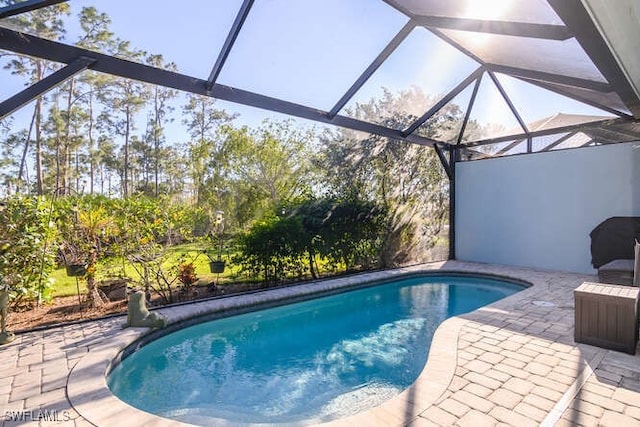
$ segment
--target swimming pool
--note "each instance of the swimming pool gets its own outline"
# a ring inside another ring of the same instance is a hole
[[[215,425],[225,423],[307,423],[347,416],[375,406],[399,393],[416,379],[425,365],[432,336],[439,324],[448,317],[470,311],[524,289],[520,285],[484,278],[439,275],[408,278],[336,295],[235,316],[195,325],[161,337],[131,354],[113,369],[108,378],[108,385],[114,394],[134,407],[168,418],[201,425]]]

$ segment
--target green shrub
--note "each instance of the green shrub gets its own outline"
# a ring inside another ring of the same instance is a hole
[[[311,205],[307,202],[299,207],[297,215],[303,215],[305,227],[309,239],[309,246],[313,248],[314,252],[327,259],[330,264],[336,265],[343,264],[347,270],[359,269],[369,269],[377,266],[380,254],[387,231],[385,210],[370,202],[353,199],[342,200],[324,199]]]
[[[266,283],[274,283],[291,276],[301,277],[305,271],[303,234],[300,218],[292,217],[284,218],[271,218],[254,224],[249,231],[238,238],[238,244],[241,253],[234,261],[242,265],[244,270],[255,276],[261,275]]]
[[[51,218],[51,203],[42,197],[29,197],[17,195],[5,200],[0,208],[0,220],[3,230],[0,240],[0,286],[9,291],[12,299],[12,306],[15,307],[27,301],[50,299],[52,283],[49,279],[49,274],[54,268],[57,249],[56,243],[57,229]]]
[[[304,202],[295,207],[287,216],[273,217],[254,224],[249,231],[238,238],[238,248],[240,252],[235,261],[243,266],[244,270],[255,276],[261,275],[265,283],[275,282],[290,277],[299,278],[310,272],[313,278],[318,277],[316,257],[320,257],[335,269],[342,264],[347,270],[360,269],[369,269],[377,266],[387,229],[384,210],[371,203],[355,200],[340,201],[329,199],[321,199]]]

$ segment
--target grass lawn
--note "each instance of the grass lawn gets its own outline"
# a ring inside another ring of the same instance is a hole
[[[201,283],[209,283],[215,280],[217,275],[210,272],[209,265],[209,260],[206,254],[202,253],[202,248],[197,244],[185,244],[172,247],[166,249],[166,258],[162,265],[171,277],[175,277],[175,273],[171,272],[171,268],[178,265],[180,258],[187,262],[193,262],[196,269],[196,275]],[[101,280],[125,276],[133,280],[133,285],[141,281],[141,277],[137,269],[126,260],[118,258],[100,261],[97,271],[97,280]],[[54,281],[54,297],[77,295],[76,277],[67,277],[64,265],[62,267],[53,271],[50,276]],[[220,274],[219,281],[223,282],[238,279],[240,267],[229,264],[227,256],[227,265],[224,273]],[[80,294],[86,293],[86,282],[85,278],[79,278],[78,283]]]

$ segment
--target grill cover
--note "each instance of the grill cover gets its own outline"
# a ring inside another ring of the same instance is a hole
[[[591,241],[591,252],[592,258],[591,262],[595,269],[617,259],[634,259],[634,247],[636,238],[640,242],[640,217],[611,217],[600,224],[590,233]]]

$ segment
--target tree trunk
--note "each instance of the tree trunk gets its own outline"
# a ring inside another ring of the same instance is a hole
[[[35,155],[36,177],[36,192],[39,196],[44,194],[42,163],[42,151],[41,128],[41,112],[43,99],[41,95],[36,101],[35,111],[36,149]],[[41,61],[36,61],[36,65],[37,81],[42,81],[44,74],[44,68]]]
[[[55,159],[56,170],[55,173],[55,192],[60,191],[60,195],[64,195],[64,188],[61,182],[61,161],[62,155],[60,138],[56,131],[56,135],[55,142],[56,140]]]
[[[100,191],[103,195],[104,193],[104,186],[105,182],[104,171],[104,165],[100,165],[99,169],[100,181]]]
[[[89,145],[88,149],[89,156],[90,194],[94,194],[94,182],[95,166],[94,151],[93,128],[93,103],[92,101],[93,95],[89,94],[88,106],[89,108],[88,141]]]
[[[31,135],[33,130],[36,117],[36,110],[34,107],[34,111],[26,139],[24,148],[19,169],[18,178],[18,183],[22,180],[25,170],[26,163],[26,159],[28,152],[30,144]]]
[[[155,91],[155,98],[154,102],[155,110],[155,124],[153,132],[154,136],[154,176],[155,190],[154,192],[156,199],[159,195],[159,150],[160,146],[159,135],[159,124],[160,120],[159,116],[158,95],[158,89],[156,86]]]
[[[309,262],[309,266],[311,274],[313,279],[318,279],[318,276],[314,268],[314,256],[312,251],[308,251]]]
[[[97,261],[97,250],[92,250],[89,256],[87,268],[87,291],[88,289],[87,302],[89,307],[98,307],[103,305],[106,303],[101,296],[96,285],[95,275],[96,271]]]
[[[69,89],[67,93],[67,111],[65,127],[65,132],[63,140],[63,152],[64,166],[62,170],[62,185],[65,189],[70,188],[71,184],[70,177],[70,173],[72,162],[71,144],[70,139],[71,117],[71,111],[73,100],[74,79],[72,77],[69,82]],[[76,191],[78,190],[76,185]]]
[[[76,192],[82,194],[84,190],[84,188],[80,188],[80,180],[79,159],[79,155],[77,147],[75,150],[75,187]]]
[[[129,146],[130,124],[130,115],[131,115],[129,106],[127,105],[125,112],[126,116],[125,125],[125,134],[124,157],[123,185],[123,197],[128,197],[129,193]]]
[[[43,180],[42,163],[41,119],[41,110],[42,98],[40,97],[36,102],[36,119],[35,123],[36,137],[36,150],[35,155],[36,177],[36,192],[39,196],[44,194]]]

